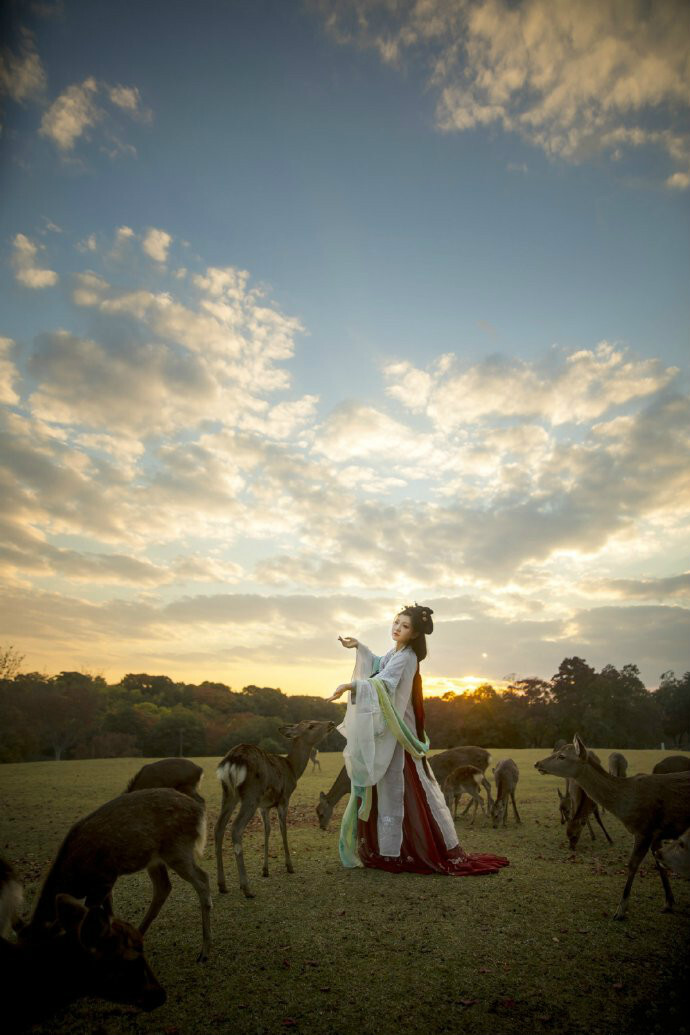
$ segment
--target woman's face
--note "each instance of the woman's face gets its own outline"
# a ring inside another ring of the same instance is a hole
[[[412,620],[410,615],[400,614],[395,617],[392,627],[392,637],[398,647],[400,648],[408,644],[410,640],[414,638],[414,634]]]

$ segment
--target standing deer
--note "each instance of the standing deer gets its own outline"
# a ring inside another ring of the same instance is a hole
[[[630,779],[613,777],[591,759],[581,738],[576,734],[574,740],[574,752],[563,748],[535,764],[540,773],[573,778],[581,785],[587,794],[614,814],[634,836],[634,845],[628,864],[628,877],[614,919],[625,919],[632,884],[639,865],[651,847],[665,894],[665,912],[673,911],[674,900],[667,874],[656,857],[663,839],[679,837],[690,824],[690,772],[652,775],[640,775]]]
[[[222,800],[221,809],[215,828],[215,840],[218,886],[221,893],[227,893],[222,853],[223,836],[229,819],[238,801],[241,806],[233,822],[231,835],[239,875],[240,887],[246,897],[255,897],[248,883],[242,847],[242,838],[245,828],[259,808],[264,828],[264,855],[263,876],[268,877],[268,848],[270,832],[270,809],[276,807],[284,848],[287,873],[294,873],[287,840],[287,812],[290,798],[308,762],[311,749],[336,727],[330,720],[303,720],[295,725],[282,727],[280,732],[291,741],[287,756],[266,752],[254,745],[240,744],[230,750],[217,766],[217,774],[222,786]]]
[[[318,750],[315,746],[310,753],[310,760],[312,764],[312,773],[316,771],[317,765],[320,771],[321,769],[321,764],[317,754],[319,754]]]
[[[627,776],[628,761],[622,753],[618,752],[613,752],[609,754],[608,765],[608,770],[611,775],[622,778]]]
[[[81,997],[99,997],[112,1002],[128,1004],[150,1011],[165,1003],[166,994],[145,959],[141,934],[130,925],[113,917],[101,906],[88,908],[68,894],[58,894],[52,902],[54,921],[35,938],[25,936],[17,944],[0,937],[0,971],[5,989],[0,1010],[5,1031],[21,1031]]]
[[[112,889],[118,877],[147,869],[153,888],[153,898],[139,930],[143,936],[160,911],[171,890],[167,866],[192,885],[198,894],[201,910],[203,940],[198,962],[208,959],[211,943],[211,900],[208,875],[196,860],[195,855],[203,853],[206,840],[206,811],[197,801],[170,788],[141,790],[130,794],[122,794],[79,821],[69,831],[44,882],[30,925],[31,933],[35,934],[54,921],[55,897],[61,892],[85,899],[87,907],[103,905],[112,913]]]
[[[197,791],[203,777],[203,770],[200,766],[188,759],[184,758],[173,757],[164,759],[144,765],[128,783],[125,793],[146,789],[168,787],[188,795],[205,806],[205,801]]]
[[[18,877],[12,865],[4,858],[0,856],[0,937],[7,939],[19,923],[23,904],[23,889]]]
[[[467,765],[457,767],[448,774],[442,784],[442,790],[449,810],[453,807],[457,812],[457,804],[465,792],[470,796],[470,804],[474,803],[474,810],[471,825],[475,822],[477,810],[479,807],[485,815],[485,809],[480,792],[483,775],[481,770],[474,766]]]
[[[473,765],[482,772],[482,783],[487,795],[487,805],[490,810],[493,803],[491,793],[491,786],[484,774],[491,760],[491,755],[489,751],[477,746],[470,745],[452,748],[441,752],[428,758],[428,763],[437,781],[442,784],[451,771],[461,765]]]
[[[690,770],[690,757],[682,755],[668,756],[659,762],[653,767],[652,774],[666,774],[678,772],[684,772]]]
[[[351,792],[351,780],[344,765],[339,772],[335,780],[330,789],[326,792],[320,792],[319,802],[316,808],[320,828],[326,831],[336,803],[345,795]]]
[[[507,825],[508,800],[510,799],[516,819],[516,823],[520,824],[521,820],[515,803],[515,791],[519,776],[519,771],[515,762],[511,759],[506,759],[498,762],[493,770],[497,791],[496,798],[491,809],[491,815],[493,822],[493,827],[497,828],[502,821],[503,826]]]
[[[575,851],[585,824],[586,824],[592,841],[596,840],[590,817],[593,815],[603,832],[608,842],[613,843],[603,823],[597,804],[574,779],[566,778],[566,791],[563,796],[558,788],[561,824],[567,823],[566,834],[571,851]],[[588,749],[588,756],[596,765],[601,765],[599,758],[593,750]],[[569,753],[574,753],[574,748],[572,744],[564,744],[561,749]]]

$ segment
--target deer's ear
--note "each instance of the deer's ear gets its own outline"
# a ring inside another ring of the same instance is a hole
[[[580,734],[575,733],[573,741],[573,744],[576,750],[577,754],[580,759],[586,759],[587,755],[587,750],[584,744],[579,735]]]
[[[289,739],[294,738],[295,734],[295,727],[292,725],[284,725],[279,728],[278,732],[282,735]]]
[[[321,791],[320,794],[320,801],[322,801],[326,800],[326,797],[325,793]]]
[[[110,931],[110,919],[103,908],[97,907],[88,910],[80,929],[79,935],[79,939],[82,945],[88,949],[95,949],[103,940]]]
[[[55,908],[56,920],[65,931],[77,931],[87,915],[88,910],[80,901],[68,894],[61,893],[56,896],[55,903]]]

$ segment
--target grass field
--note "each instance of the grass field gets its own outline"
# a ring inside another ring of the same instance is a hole
[[[292,800],[290,838],[296,874],[286,874],[275,816],[270,879],[261,878],[262,835],[256,818],[245,838],[245,858],[257,898],[246,901],[239,891],[228,833],[225,854],[229,895],[217,895],[211,836],[221,797],[213,759],[197,759],[207,773],[201,788],[207,800],[211,828],[205,858],[214,891],[213,956],[204,967],[194,963],[202,939],[198,901],[191,887],[172,874],[173,892],[147,936],[147,956],[169,996],[164,1007],[148,1015],[100,1001],[82,1001],[36,1030],[47,1033],[196,1035],[200,1033],[354,1033],[358,1035],[455,1032],[477,1035],[512,1035],[524,1032],[594,1035],[690,1035],[689,1013],[683,1004],[689,976],[687,954],[690,926],[690,883],[675,879],[676,914],[661,914],[662,886],[648,857],[632,891],[629,919],[622,923],[611,920],[622,889],[632,837],[610,813],[603,818],[615,843],[609,847],[599,830],[593,843],[585,829],[576,855],[570,854],[559,821],[555,778],[539,776],[533,765],[548,750],[493,751],[494,759],[511,755],[521,770],[517,798],[523,824],[496,830],[481,816],[472,828],[467,818],[456,821],[461,843],[468,851],[494,851],[509,856],[511,866],[494,876],[458,878],[391,875],[369,870],[345,871],[337,857],[337,831],[343,800],[327,834],[318,829],[314,809],[320,790],[326,790],[341,767],[341,755],[321,756],[322,773],[305,772]],[[28,905],[70,824],[119,792],[144,760],[118,759],[0,766],[0,851],[12,860],[24,881]],[[116,913],[137,923],[148,904],[150,883],[144,873],[119,880],[115,890]],[[631,773],[648,772],[667,751],[626,751]]]

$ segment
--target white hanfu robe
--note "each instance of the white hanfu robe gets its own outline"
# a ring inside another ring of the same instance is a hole
[[[378,693],[372,682],[373,677],[382,684],[397,713],[411,731],[415,731],[415,717],[412,702],[413,682],[419,661],[411,647],[392,648],[380,659],[361,643],[357,649],[357,657],[353,678],[355,689],[349,696],[345,718],[339,729],[348,742],[343,753],[347,770],[353,785],[362,788],[375,786],[377,794],[377,831],[380,856],[398,857],[401,851],[404,810],[404,764],[405,750],[387,724],[380,707]],[[457,849],[458,841],[454,823],[440,788],[431,770],[427,771],[420,756],[414,763],[429,809],[441,833],[447,850]]]

